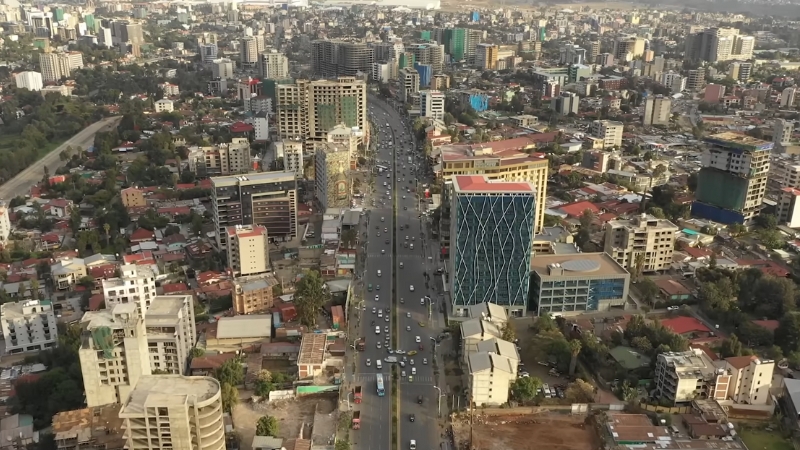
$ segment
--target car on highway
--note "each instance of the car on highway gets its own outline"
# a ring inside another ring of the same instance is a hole
[[[422,404],[423,404],[424,399],[422,395],[419,395],[417,398],[417,403],[421,405]]]
[[[380,328],[381,327],[377,326],[375,328],[375,334],[378,334],[379,336],[380,332]]]
[[[402,262],[399,263],[399,268],[402,268],[400,269],[404,268],[404,263]]]
[[[401,378],[405,378],[406,377],[406,373],[405,371],[401,371]]]
[[[387,333],[389,333],[389,327],[387,326],[384,327],[384,332]]]
[[[409,419],[410,422],[415,422],[415,414],[410,414]]]
[[[375,301],[379,301],[379,295],[376,294],[375,297]]]
[[[416,336],[415,338],[415,342],[417,343],[421,343],[421,338],[420,336]]]
[[[416,375],[416,368],[414,367],[411,368],[411,373],[412,375]]]
[[[411,314],[412,313],[408,312],[406,313],[406,317],[411,318]],[[373,313],[375,312],[374,309],[376,308],[373,308]]]
[[[421,298],[420,303],[421,305],[425,305],[425,299],[423,298]]]
[[[376,307],[373,307],[372,309],[372,313],[375,314],[378,312]],[[380,313],[379,316],[380,318]]]
[[[413,285],[410,285],[409,288],[410,291],[413,292],[415,291],[413,290],[415,290]]]
[[[380,285],[376,285],[375,289],[378,290],[380,290]]]
[[[423,358],[422,363],[423,361],[423,365],[427,365],[427,359],[425,358]]]
[[[406,331],[410,332],[411,331],[411,327],[410,325],[406,327]]]
[[[366,366],[369,367],[371,366],[371,359],[368,358],[366,361]]]

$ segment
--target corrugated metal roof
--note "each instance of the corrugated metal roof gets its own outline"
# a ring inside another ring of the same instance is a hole
[[[216,339],[246,338],[271,337],[272,314],[266,314],[264,315],[251,315],[220,318],[217,327]]]

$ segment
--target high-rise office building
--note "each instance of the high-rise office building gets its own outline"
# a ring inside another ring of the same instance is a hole
[[[441,91],[435,90],[426,90],[420,92],[420,116],[440,120],[444,120],[445,110],[445,95]]]
[[[702,68],[695,69],[689,70],[687,75],[686,82],[686,90],[693,92],[699,92],[705,86],[705,82],[706,70]]]
[[[411,102],[412,96],[419,92],[420,84],[420,78],[419,73],[417,70],[409,68],[405,68],[400,71],[399,75],[400,81],[400,95],[399,97],[400,101],[408,103]]]
[[[258,55],[258,71],[260,76],[264,79],[281,79],[286,78],[289,74],[289,62],[287,57],[283,54],[273,49],[273,50],[262,52]]]
[[[118,416],[124,420],[125,438],[125,450],[160,450],[164,449],[221,450],[226,449],[225,429],[220,385],[218,381],[210,377],[191,377],[179,375],[144,375],[127,396],[121,400],[122,406]]]
[[[780,107],[793,107],[795,103],[797,89],[794,87],[787,87],[782,91],[780,101]]]
[[[240,49],[240,67],[248,69],[252,69],[256,67],[258,63],[259,54],[258,53],[258,43],[256,37],[252,36],[245,36],[239,39]]]
[[[203,62],[206,63],[210,63],[217,60],[218,54],[218,49],[217,44],[199,44],[199,53]]]
[[[475,65],[479,70],[497,70],[497,65],[499,49],[497,45],[493,44],[487,44],[478,44],[476,48]]]
[[[783,151],[788,146],[791,144],[791,140],[794,128],[793,122],[782,119],[775,119],[773,125],[773,142],[775,145],[775,150]]]
[[[348,147],[343,145],[337,145],[333,143],[326,143],[317,149],[315,156],[315,183],[316,197],[321,205],[321,210],[325,211],[329,208],[346,208],[350,206],[351,198],[351,189],[350,166],[352,156]]]
[[[644,126],[660,125],[664,126],[668,125],[671,115],[671,98],[659,95],[657,96],[648,96],[645,100],[645,105],[644,114],[642,120]]]
[[[770,167],[770,154],[775,144],[742,134],[726,132],[704,138],[706,145],[702,157],[702,167],[698,175],[698,183],[692,210],[692,215],[725,224],[749,222],[759,211],[766,191],[768,174]]]
[[[730,65],[728,78],[742,82],[747,82],[750,78],[753,66],[754,65],[750,62],[735,61]]]
[[[232,138],[232,142],[219,144],[213,146],[201,147],[194,147],[188,152],[187,160],[190,170],[199,176],[203,177],[224,176],[249,173],[253,169],[251,152],[249,140],[246,138]]]
[[[102,281],[104,300],[107,308],[111,309],[118,304],[134,304],[139,315],[143,317],[156,294],[155,275],[150,267],[145,265],[125,264],[120,267],[120,277],[116,278],[110,278]]]
[[[297,236],[297,188],[296,173],[288,171],[252,173],[246,175],[215,177],[211,178],[212,184],[212,196],[213,218],[217,235],[217,245],[219,249],[227,251],[227,227],[239,225],[262,225],[266,228],[270,238],[276,241],[289,240]]]
[[[588,42],[587,48],[586,59],[589,63],[594,63],[597,57],[600,53],[600,47],[601,49],[600,41],[595,39]]]
[[[239,225],[228,227],[225,231],[227,235],[227,255],[228,267],[234,277],[264,274],[271,271],[269,260],[269,236],[266,227],[259,225]]]
[[[755,37],[740,35],[738,29],[718,27],[704,30],[687,36],[685,47],[685,59],[692,61],[701,60],[711,62],[727,61],[736,59],[747,60],[752,58],[755,44]]]
[[[551,109],[561,115],[565,116],[571,113],[578,114],[580,102],[580,98],[577,94],[570,92],[560,92],[559,96],[556,97],[551,100]]]
[[[353,77],[360,73],[370,73],[374,59],[374,49],[365,43],[328,40],[321,40],[312,42],[312,70],[314,74],[330,77],[346,76]]]
[[[367,127],[367,91],[366,82],[352,77],[340,77],[334,80],[297,80],[292,84],[277,84],[276,89],[276,111],[279,139],[300,139],[304,141],[306,152],[312,152],[316,145],[327,140],[328,132],[341,123],[362,133]]]
[[[645,40],[637,37],[620,37],[615,40],[613,55],[617,61],[629,61],[644,54],[645,48]]]
[[[53,53],[41,53],[39,56],[42,79],[46,82],[51,81],[58,81],[63,78],[67,78],[71,76],[73,70],[83,68],[83,57],[81,52],[57,52]]]
[[[87,311],[81,320],[83,333],[79,355],[87,406],[91,407],[124,402],[142,376],[151,374],[148,346],[144,320],[138,312],[134,303],[116,304],[113,308],[96,311]]]
[[[445,50],[444,45],[433,43],[422,43],[418,44],[406,45],[406,51],[411,52],[414,56],[414,63],[421,65],[430,65],[432,73],[435,74],[441,73],[443,69]]]
[[[234,79],[234,65],[233,61],[227,58],[221,58],[219,59],[215,59],[211,62],[212,78],[217,79]]]
[[[511,182],[490,180],[487,176],[458,175],[453,178],[450,199],[451,252],[450,265],[452,302],[454,316],[463,315],[467,306],[487,302],[494,303],[504,307],[510,316],[521,316],[525,314],[528,298],[532,244],[536,218],[536,190],[532,183],[519,181]]]

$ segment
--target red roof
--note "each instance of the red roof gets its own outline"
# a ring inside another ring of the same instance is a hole
[[[769,275],[781,278],[787,277],[790,272],[779,264],[770,260],[742,259],[737,259],[736,262],[741,266],[760,269],[765,275]]]
[[[661,324],[675,333],[681,335],[696,332],[711,332],[711,330],[700,321],[693,317],[675,317],[677,318],[662,320]]]
[[[93,295],[89,298],[89,302],[88,309],[91,311],[98,311],[102,305],[104,301],[104,295],[101,293]]]
[[[571,217],[580,217],[586,210],[590,210],[593,214],[597,214],[600,210],[592,203],[588,201],[581,201],[572,203],[559,206],[558,209],[564,213]]]
[[[172,293],[183,292],[188,290],[188,286],[184,283],[176,283],[166,284],[162,286],[164,294],[167,295]]]
[[[502,181],[492,182],[488,181],[484,176],[476,175],[470,176],[464,175],[454,176],[454,184],[457,190],[464,192],[507,192],[511,191],[516,192],[535,192],[530,183],[520,182],[506,182]]]
[[[255,128],[251,125],[247,124],[243,122],[236,122],[229,127],[229,131],[232,133],[243,133],[252,132]]]
[[[134,242],[138,242],[152,240],[154,239],[155,235],[153,231],[142,228],[139,228],[133,232],[130,237],[130,240]]]
[[[752,323],[773,332],[778,328],[780,324],[779,320],[752,320]]]

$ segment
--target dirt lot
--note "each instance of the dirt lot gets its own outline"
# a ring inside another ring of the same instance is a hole
[[[250,392],[240,391],[242,400],[233,410],[232,417],[235,429],[241,440],[240,446],[241,450],[251,450],[252,441],[255,433],[256,420],[265,415],[275,416],[279,423],[279,438],[290,439],[300,437],[301,429],[304,433],[304,438],[311,438],[310,429],[313,422],[315,411],[319,414],[330,414],[336,407],[336,398],[314,395],[291,400],[278,401],[268,404],[264,403],[254,404],[249,402]]]
[[[547,415],[501,416],[488,418],[484,423],[476,423],[473,428],[475,440],[473,447],[477,450],[537,450],[541,449],[554,450],[593,450],[599,446],[592,427],[584,424],[586,417],[551,414]],[[469,424],[467,420],[454,425],[454,429],[457,448],[464,448],[469,436]]]

